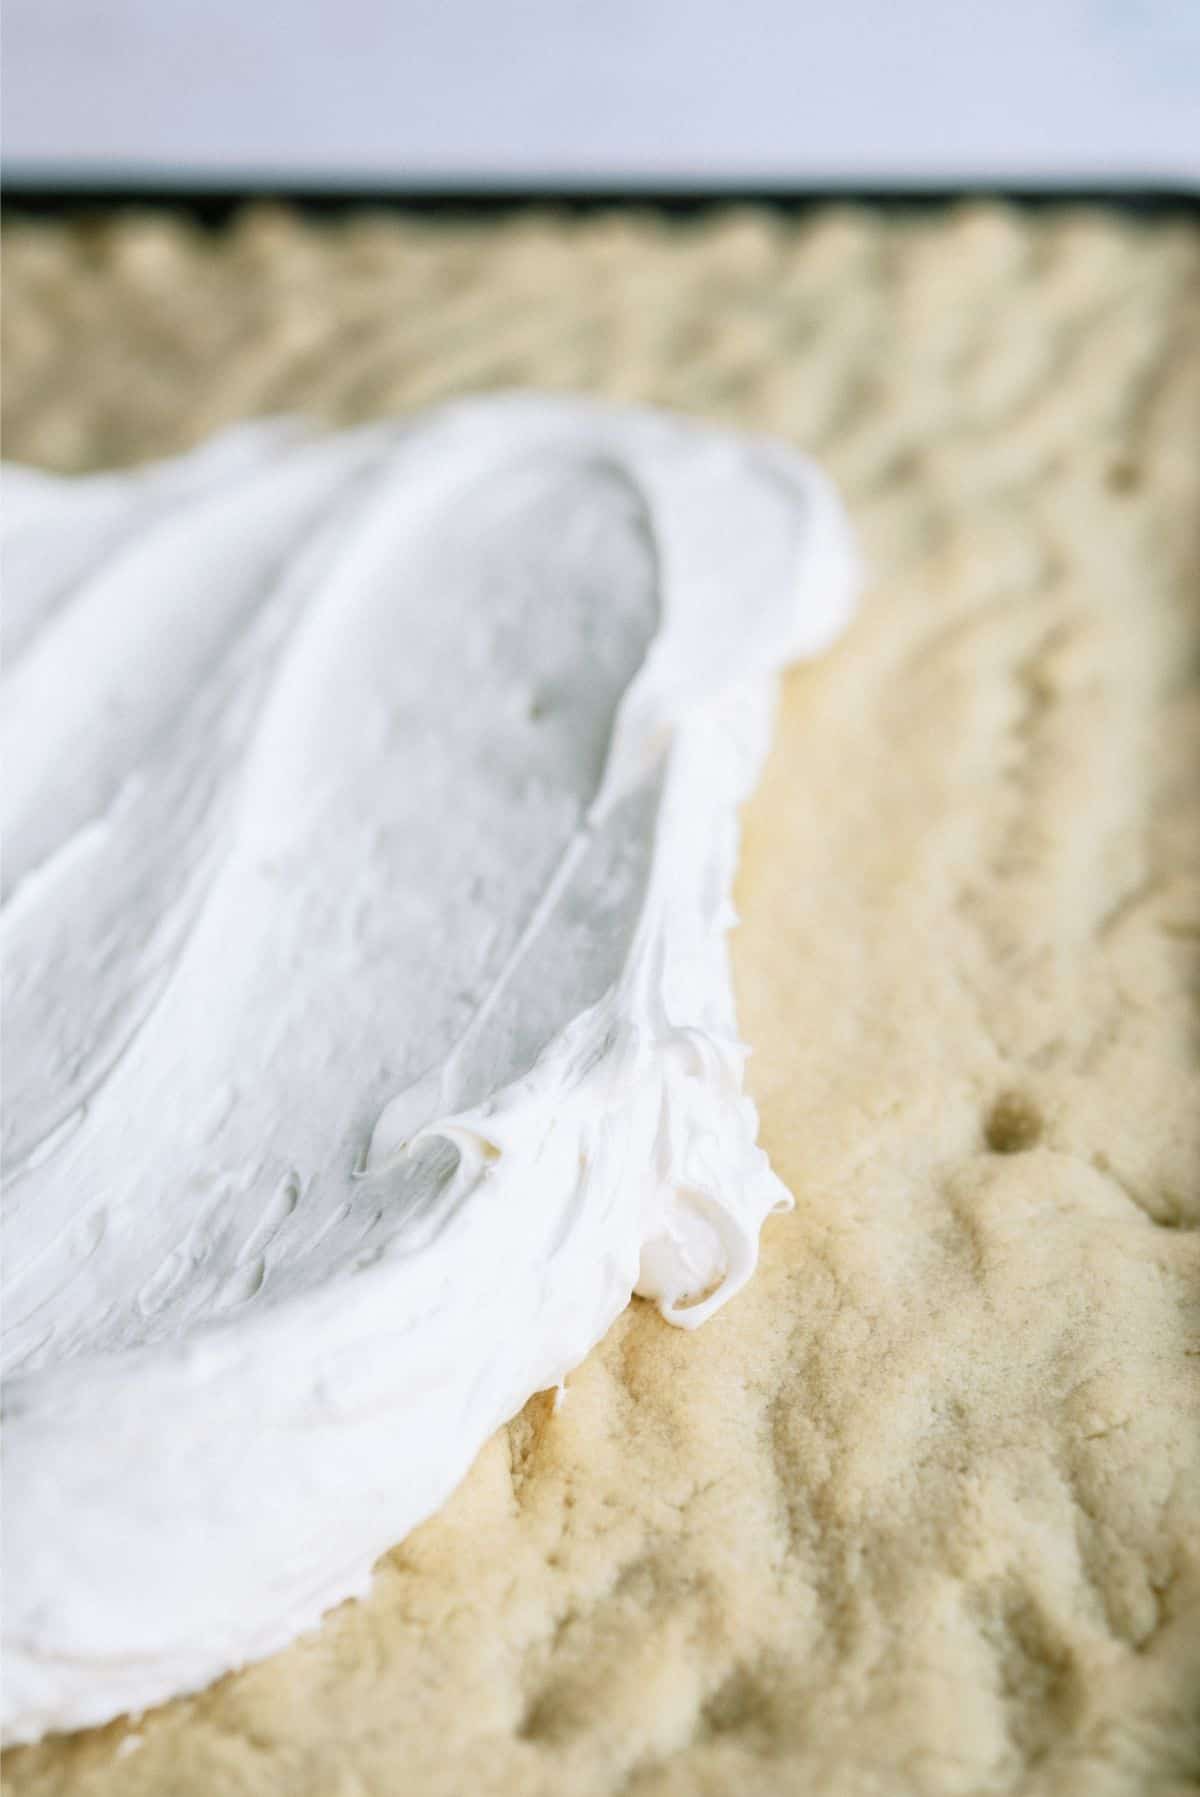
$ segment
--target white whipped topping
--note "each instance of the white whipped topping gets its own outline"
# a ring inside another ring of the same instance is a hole
[[[278,424],[239,430],[193,456],[138,472],[68,481],[15,469],[6,476],[5,790],[4,1735],[15,1742],[142,1708],[278,1648],[368,1581],[372,1562],[445,1499],[491,1431],[580,1362],[637,1290],[694,1328],[750,1276],[765,1215],[789,1201],[756,1144],[726,958],[739,805],[765,753],[774,669],[828,646],[852,608],[856,564],[840,508],[820,473],[786,450],[648,415],[514,396],[333,436]]]

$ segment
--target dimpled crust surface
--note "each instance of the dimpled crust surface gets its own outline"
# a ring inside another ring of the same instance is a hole
[[[451,1503],[380,1564],[373,1592],[277,1657],[141,1719],[7,1755],[11,1797],[249,1793],[692,1797],[696,1794],[1184,1793],[1200,1776],[1200,678],[1198,233],[1189,219],[980,206],[908,216],[836,207],[787,218],[749,209],[669,221],[648,213],[436,222],[375,213],[318,225],[259,209],[210,234],[152,214],[9,227],[5,258],[5,453],[63,471],[109,466],[182,448],[235,418],[299,407],[340,422],[409,408],[469,389],[534,384],[652,402],[784,436],[817,454],[843,486],[873,571],[861,619],[828,660],[787,680],[770,768],[746,816],[735,974],[765,1143],[798,1206],[769,1224],[752,1286],[695,1336],[672,1329],[637,1301],[568,1384],[564,1404],[541,1396],[489,1444]]]

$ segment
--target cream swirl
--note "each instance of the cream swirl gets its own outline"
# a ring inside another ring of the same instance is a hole
[[[16,469],[7,476],[5,1032],[5,1735],[17,1741],[147,1706],[279,1647],[368,1580],[372,1561],[444,1500],[493,1428],[579,1363],[637,1289],[693,1328],[750,1276],[765,1215],[789,1201],[756,1144],[757,1117],[743,1087],[727,953],[738,812],[767,744],[773,670],[830,644],[852,607],[856,563],[838,502],[817,470],[785,450],[644,414],[515,396],[331,437],[277,424],[244,429],[183,460],[125,475],[66,482]]]

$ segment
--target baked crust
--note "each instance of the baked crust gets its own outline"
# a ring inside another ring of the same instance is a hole
[[[264,209],[211,236],[153,214],[73,226],[13,223],[5,242],[5,449],[8,456],[76,470],[166,453],[248,413],[304,408],[341,422],[471,389],[534,382],[659,403],[787,436],[820,457],[843,486],[875,575],[860,621],[830,658],[788,678],[771,765],[747,814],[734,964],[765,1143],[798,1208],[768,1226],[753,1285],[696,1336],[674,1331],[637,1301],[554,1402],[541,1396],[490,1443],[450,1505],[381,1563],[373,1593],[276,1658],[144,1718],[5,1756],[13,1795],[180,1792],[668,1794],[1182,1790],[1200,1770],[1200,1022],[1200,595],[1196,527],[1200,479],[1199,234],[1189,222],[980,205],[910,217],[835,207],[790,221],[750,208],[672,224],[645,213],[446,224],[373,215],[322,227]]]

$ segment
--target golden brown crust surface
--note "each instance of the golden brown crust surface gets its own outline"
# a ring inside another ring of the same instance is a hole
[[[861,621],[829,661],[789,678],[770,770],[747,816],[735,965],[766,1144],[798,1207],[769,1226],[756,1282],[697,1336],[673,1331],[637,1302],[570,1382],[561,1409],[540,1397],[491,1442],[449,1506],[381,1564],[374,1592],[279,1657],[143,1719],[7,1756],[12,1797],[157,1793],[571,1797],[919,1793],[1183,1793],[1200,1774],[1200,667],[1198,235],[1189,223],[980,207],[908,220],[837,208],[789,223],[747,210],[675,225],[638,215],[447,226],[375,216],[321,228],[262,211],[211,238],[150,216],[75,229],[13,225],[6,245],[5,453],[69,470],[182,448],[232,418],[293,407],[355,420],[471,388],[536,382],[661,403],[783,434],[818,454],[843,484],[875,572]]]

